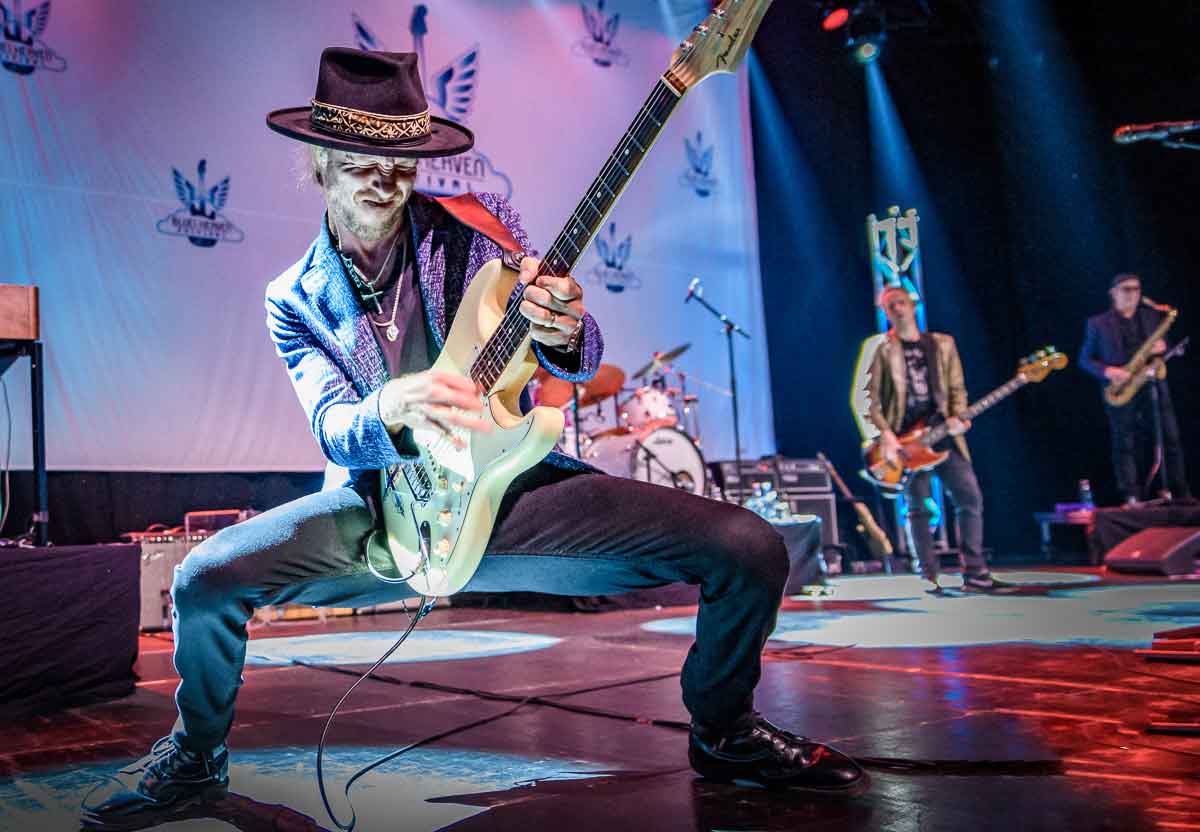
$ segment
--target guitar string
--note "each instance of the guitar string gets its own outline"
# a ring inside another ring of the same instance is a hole
[[[660,128],[666,121],[659,119],[659,109],[665,103],[677,102],[681,99],[660,79],[619,143],[587,191],[589,195],[597,184],[602,184],[613,196],[612,202],[604,213],[599,211],[588,195],[584,196],[557,237],[539,268],[539,276],[546,274],[552,257],[558,257],[567,269],[571,266],[561,249],[561,241],[567,238],[572,226],[588,227],[579,214],[585,204],[590,204],[602,220],[616,203],[620,194],[608,185],[608,180],[620,163],[619,159],[623,147],[628,150],[631,142],[642,145],[636,136],[652,117]],[[519,330],[520,322],[526,320],[520,313],[518,303],[509,307],[483,349],[469,370],[474,380],[481,381],[476,375],[478,369],[494,371],[497,375],[488,379],[488,387],[495,383],[516,347],[527,333]],[[504,352],[509,352],[509,358],[499,365],[492,362],[503,357]],[[626,184],[632,177],[631,170],[625,178]],[[642,160],[650,151],[647,147],[642,154]],[[669,117],[670,111],[662,114]]]
[[[645,125],[647,117],[653,116],[660,126],[664,123],[657,118],[656,110],[665,102],[670,101],[663,94],[679,100],[660,79],[628,129],[588,190],[598,182],[602,181],[607,189],[615,195],[610,209],[615,204],[617,195],[607,183],[608,178],[615,170],[622,146],[628,146],[630,139],[637,140],[635,135]],[[477,365],[485,359],[490,362],[503,357],[502,350],[511,354],[526,334],[511,325],[525,319],[519,313],[519,303],[515,306],[510,306],[480,355],[472,365],[471,371],[473,378]],[[539,275],[543,274],[552,257],[558,257],[566,268],[570,266],[560,248],[560,241],[565,238],[572,225],[584,225],[579,215],[581,205],[591,201],[586,195],[570,216],[566,225],[559,234],[539,269]],[[483,369],[492,369],[498,376],[488,379],[488,387],[495,383],[507,363],[506,359],[499,367],[489,362]],[[630,171],[626,181],[633,175]]]

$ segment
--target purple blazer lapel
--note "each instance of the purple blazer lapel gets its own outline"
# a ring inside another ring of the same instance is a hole
[[[389,378],[384,358],[338,254],[334,248],[326,224],[323,220],[320,234],[316,242],[316,261],[324,278],[317,290],[317,306],[327,320],[346,360],[341,362],[361,395],[365,396],[382,386]]]

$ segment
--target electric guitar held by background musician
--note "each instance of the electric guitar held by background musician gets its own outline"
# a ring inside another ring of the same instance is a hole
[[[913,474],[933,469],[947,459],[949,452],[935,450],[934,446],[950,435],[950,423],[944,422],[933,426],[920,424],[898,437],[900,448],[896,459],[885,458],[880,439],[876,438],[864,448],[866,467],[861,474],[879,488],[885,497],[894,497],[902,492]],[[1039,383],[1053,371],[1061,369],[1069,363],[1066,355],[1049,346],[1022,360],[1014,377],[973,404],[964,412],[959,415],[962,420],[971,420],[1028,383]]]
[[[873,558],[884,562],[893,554],[894,548],[887,535],[875,520],[866,504],[852,493],[833,465],[822,452],[817,452],[816,456],[826,468],[844,498],[851,500],[858,519],[855,528],[863,540]]]

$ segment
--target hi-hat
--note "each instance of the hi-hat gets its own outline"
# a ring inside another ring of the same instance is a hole
[[[593,404],[614,395],[620,391],[626,375],[619,367],[609,364],[601,364],[595,376],[589,381],[579,385],[579,403],[581,407]],[[533,377],[538,383],[536,399],[539,405],[562,408],[572,402],[572,383],[552,375],[543,368],[538,368]]]
[[[649,373],[662,367],[681,355],[690,348],[690,341],[665,352],[656,352],[651,362],[644,366],[631,376],[632,378],[639,379]]]

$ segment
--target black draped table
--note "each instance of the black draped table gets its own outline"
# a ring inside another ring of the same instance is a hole
[[[10,717],[22,713],[41,712],[128,695],[134,691],[133,665],[138,654],[140,546],[133,544],[0,549],[0,713]]]

